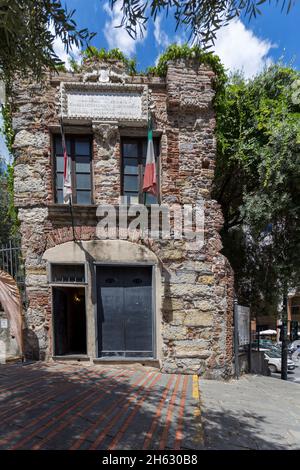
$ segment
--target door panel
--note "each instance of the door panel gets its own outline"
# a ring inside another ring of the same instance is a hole
[[[126,267],[115,266],[111,267],[97,267],[98,329],[98,353],[100,357],[106,356],[141,357],[153,357],[153,344],[152,294],[152,272],[151,268],[139,267]]]
[[[124,293],[124,309],[126,326],[125,329],[125,341],[126,351],[131,352],[139,351],[141,356],[151,356],[152,350],[152,298],[151,275],[151,271],[144,268],[135,268],[131,270],[129,268],[126,274]]]
[[[118,355],[117,351],[124,351],[125,347],[123,308],[123,289],[121,273],[114,268],[106,268],[104,269],[97,269],[97,278],[98,316],[98,334],[99,346],[101,346],[102,355],[113,355],[109,352],[114,352]]]

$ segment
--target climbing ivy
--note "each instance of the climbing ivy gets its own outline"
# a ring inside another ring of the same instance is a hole
[[[218,79],[223,85],[226,81],[226,75],[224,69],[218,56],[208,52],[203,51],[198,45],[191,47],[186,44],[181,45],[173,44],[168,47],[164,53],[160,55],[156,66],[150,67],[147,69],[147,73],[163,77],[167,74],[167,67],[168,61],[180,59],[192,59],[198,61],[199,63],[209,65],[218,77]]]

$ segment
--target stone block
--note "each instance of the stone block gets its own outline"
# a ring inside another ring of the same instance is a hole
[[[212,326],[213,324],[213,314],[210,312],[205,312],[198,310],[191,310],[186,312],[183,324],[187,326],[203,327]]]

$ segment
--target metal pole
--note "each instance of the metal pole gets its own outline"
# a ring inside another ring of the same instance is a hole
[[[285,282],[283,292],[283,299],[282,322],[282,340],[281,363],[281,379],[283,380],[287,380],[287,372],[288,350],[288,345],[287,332],[288,328],[287,309],[287,286]]]
[[[71,216],[72,232],[73,236],[73,240],[74,242],[76,241],[75,232],[74,222],[73,211],[71,198],[70,197],[69,202],[70,212]]]
[[[240,373],[239,364],[239,344],[238,323],[238,302],[236,298],[234,301],[234,347],[235,367],[235,375],[238,380],[239,378]]]
[[[251,315],[249,311],[249,338],[248,353],[249,369],[249,373],[252,373],[252,337],[251,320]]]

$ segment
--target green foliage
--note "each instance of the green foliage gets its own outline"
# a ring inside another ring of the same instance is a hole
[[[10,153],[12,153],[12,146],[14,138],[14,132],[12,126],[11,111],[10,106],[11,105],[7,104],[3,106],[2,105],[2,110],[3,128],[1,129],[1,133],[3,134],[7,148]]]
[[[13,169],[11,165],[6,166],[3,160],[0,157],[0,217],[1,221],[0,228],[0,245],[8,242],[11,237],[17,234],[19,223],[18,223],[16,211],[14,207],[13,200]]]
[[[162,77],[166,75],[167,71],[167,65],[168,61],[180,59],[196,60],[200,63],[205,64],[210,66],[214,72],[222,78],[223,82],[225,82],[226,78],[223,67],[218,56],[212,54],[204,51],[197,45],[191,47],[187,44],[180,45],[172,44],[166,50],[159,58],[157,65],[148,69],[149,73]]]
[[[222,96],[223,96],[224,88],[227,78],[222,64],[218,56],[208,52],[206,52],[197,45],[191,47],[187,44],[179,45],[174,44],[169,46],[163,54],[159,58],[157,65],[147,69],[147,74],[156,75],[162,77],[166,76],[168,61],[178,60],[179,59],[192,60],[210,67],[215,73],[214,87],[216,92],[216,96],[214,101],[215,109],[218,111],[219,106],[221,106],[223,101]]]
[[[54,51],[53,44],[55,37],[59,37],[68,53],[73,46],[80,47],[86,46],[94,34],[90,34],[86,29],[78,30],[73,17],[75,11],[67,11],[62,5],[60,0],[1,0],[0,5],[0,77],[8,83],[15,73],[25,74],[32,73],[39,79],[46,69],[54,69],[62,63]]]
[[[112,49],[107,51],[105,48],[98,49],[94,46],[90,46],[85,50],[83,52],[83,61],[88,60],[95,59],[101,61],[118,60],[122,62],[126,65],[127,70],[129,74],[137,74],[136,65],[136,59],[129,59],[117,48]]]
[[[176,30],[182,25],[189,33],[189,37],[195,40],[204,47],[209,47],[214,41],[216,37],[216,33],[221,27],[226,25],[235,18],[242,16],[249,20],[261,13],[260,8],[267,0],[216,0],[212,1],[196,0],[110,0],[110,4],[113,9],[118,2],[118,8],[121,8],[122,14],[120,25],[125,28],[130,36],[135,39],[138,35],[143,36],[149,18],[156,19],[157,15],[170,14],[174,16],[176,23]],[[289,12],[293,4],[293,0],[268,0],[276,6],[281,5],[281,11]]]
[[[67,71],[67,69],[64,63],[60,64],[59,64],[55,66],[55,70],[58,72],[66,73]]]
[[[19,222],[16,209],[14,203],[14,169],[15,163],[8,165],[6,174],[7,184],[8,199],[7,212],[7,220],[10,226],[10,236],[14,236],[17,235],[19,227]]]
[[[295,287],[299,283],[300,273],[299,259],[300,255],[300,146],[299,142],[300,122],[300,100],[294,100],[295,92],[294,85],[300,77],[299,72],[287,67],[275,65],[270,67],[248,83],[240,76],[234,76],[226,87],[217,115],[217,136],[218,148],[214,190],[214,195],[222,206],[225,222],[223,233],[224,254],[230,259],[236,275],[236,290],[242,302],[250,302],[253,310],[260,313],[274,310],[285,281],[291,287]]]
[[[74,57],[71,57],[69,60],[70,67],[73,72],[75,73],[79,73],[81,71],[81,67],[75,59]]]
[[[17,233],[19,225],[17,214],[14,204],[14,181],[13,177],[14,171],[14,164],[5,165],[2,159],[2,165],[0,165],[0,214],[2,226],[0,239],[0,243],[4,243],[8,240],[9,236],[13,236]],[[12,126],[11,112],[10,105],[6,104],[5,106],[2,106],[2,110],[3,126],[1,130],[4,137],[7,148],[10,154],[12,154],[12,148],[14,137],[14,132]]]

